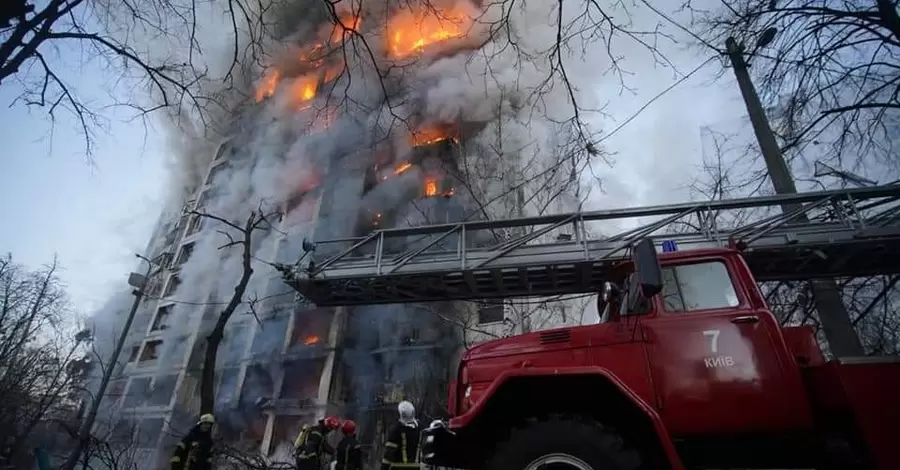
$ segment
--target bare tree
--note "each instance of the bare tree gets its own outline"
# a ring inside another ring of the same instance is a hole
[[[244,297],[253,275],[254,251],[253,242],[255,233],[259,231],[273,230],[274,228],[269,219],[275,215],[265,213],[261,203],[257,210],[251,211],[244,223],[230,221],[222,217],[205,212],[201,209],[190,211],[189,214],[207,219],[217,223],[217,232],[226,238],[227,242],[220,246],[220,250],[236,247],[240,248],[241,275],[235,286],[231,297],[217,316],[215,324],[207,336],[201,376],[200,413],[213,413],[215,403],[215,371],[218,349],[223,339],[226,326],[230,318],[244,301]]]
[[[895,58],[900,50],[900,21],[895,2],[888,0],[864,1],[800,0],[743,0],[727,3],[712,9],[704,9],[700,2],[688,0],[685,5],[693,11],[700,34],[709,43],[722,44],[727,37],[734,37],[745,44],[758,87],[765,102],[776,106],[771,115],[777,123],[773,126],[787,155],[816,153],[820,159],[828,159],[846,170],[855,171],[877,163],[897,166],[896,151],[891,142],[898,129],[900,105],[896,92],[900,82],[900,69]]]
[[[138,119],[160,110],[191,117],[207,124],[209,114],[222,112],[222,92],[246,87],[240,81],[247,67],[260,59],[262,40],[271,26],[265,17],[267,5],[278,2],[258,2],[247,0],[196,2],[188,0],[121,1],[101,0],[51,0],[34,4],[24,0],[11,0],[0,7],[0,85],[18,90],[14,103],[45,109],[53,123],[61,111],[74,115],[89,157],[93,149],[95,131],[106,123],[106,112],[116,108],[129,111]],[[201,58],[208,47],[220,45],[223,37],[234,42],[234,55],[220,73],[210,69],[210,61]],[[78,83],[85,69],[97,71],[113,95],[110,103],[104,103],[94,90],[96,84]],[[214,26],[220,31],[211,36],[206,30],[213,25],[206,19],[219,13],[226,15],[226,24]]]
[[[78,405],[74,393],[84,377],[84,363],[79,354],[84,335],[75,335],[69,323],[72,313],[66,294],[57,276],[58,264],[54,261],[40,270],[30,271],[14,262],[10,254],[0,259],[0,427],[4,441],[0,445],[0,462],[21,463],[25,460],[30,460],[28,443],[41,424],[47,420],[72,411]]]

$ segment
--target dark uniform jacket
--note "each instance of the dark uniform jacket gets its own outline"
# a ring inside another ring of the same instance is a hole
[[[418,426],[412,427],[398,422],[391,431],[385,444],[385,449],[381,467],[382,470],[417,467],[419,466],[419,443],[421,431]]]
[[[335,470],[362,470],[362,463],[363,459],[360,445],[355,436],[345,436],[337,446],[335,455],[336,465]]]
[[[322,453],[334,454],[334,450],[325,438],[327,430],[322,420],[318,424],[307,430],[302,431],[295,442],[295,447],[296,457],[298,461],[306,461],[312,463],[317,469],[320,464]]]
[[[211,470],[212,466],[212,449],[213,443],[210,431],[205,432],[200,430],[200,426],[198,425],[193,427],[185,437],[179,442],[171,459],[171,470]]]

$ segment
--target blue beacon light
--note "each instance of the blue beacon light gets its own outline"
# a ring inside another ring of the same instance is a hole
[[[661,250],[665,253],[676,252],[678,251],[677,244],[675,241],[669,240],[663,241]]]

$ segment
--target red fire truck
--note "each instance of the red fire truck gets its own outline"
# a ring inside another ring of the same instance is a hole
[[[606,282],[601,303],[606,319],[600,324],[537,332],[480,344],[466,351],[449,394],[453,417],[448,424],[436,423],[426,433],[423,455],[429,465],[497,470],[531,470],[546,465],[568,466],[580,470],[682,469],[687,468],[869,468],[884,470],[900,468],[900,361],[895,358],[850,358],[825,362],[810,326],[781,327],[769,309],[742,255],[735,250],[713,249],[663,254],[659,259],[649,239],[636,246],[632,262],[621,265],[621,282]]]
[[[449,391],[449,421],[434,421],[423,435],[422,460],[429,465],[484,470],[536,470],[545,466],[589,470],[735,468],[900,469],[900,360],[896,357],[824,358],[811,326],[780,326],[756,281],[862,276],[900,272],[900,185],[888,187],[570,214],[515,221],[488,221],[377,231],[328,259],[286,276],[293,287],[319,305],[346,305],[551,295],[603,291],[597,306],[603,314],[598,324],[559,328],[485,342],[465,351]],[[695,214],[703,222],[715,221],[722,210],[794,204],[807,216],[798,224],[795,213],[772,217],[723,232],[708,224],[692,234],[668,235],[659,255],[651,234],[679,218]],[[668,216],[620,235],[592,240],[584,229],[585,222],[625,217]],[[504,229],[525,234],[490,247],[467,247],[478,231]],[[433,236],[432,241],[388,252],[388,239]],[[572,229],[552,242],[535,242],[538,238],[569,225]],[[816,208],[829,210],[828,220],[816,221]],[[434,248],[456,236],[456,247]],[[375,243],[374,252],[361,249]]]

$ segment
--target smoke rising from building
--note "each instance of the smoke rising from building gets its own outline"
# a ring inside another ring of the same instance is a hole
[[[518,215],[553,209],[530,195],[552,187],[568,197],[579,192],[578,174],[588,163],[584,130],[574,123],[570,92],[549,60],[556,38],[555,5],[531,0],[505,12],[502,5],[473,3],[467,0],[430,2],[341,1],[331,15],[300,0],[290,5],[313,12],[301,16],[280,2],[277,10],[284,35],[270,47],[272,57],[242,101],[217,123],[221,139],[208,140],[210,133],[180,123],[171,138],[176,161],[171,165],[172,205],[165,210],[157,244],[148,250],[151,257],[161,255],[168,232],[190,233],[193,241],[171,255],[179,282],[169,280],[156,296],[174,299],[162,337],[161,360],[173,363],[201,355],[205,338],[241,274],[240,249],[225,246],[227,228],[212,219],[189,215],[190,210],[205,213],[242,225],[252,211],[263,210],[273,225],[253,234],[254,273],[244,301],[255,299],[253,312],[261,326],[250,344],[241,328],[229,328],[218,355],[222,383],[241,382],[240,397],[216,397],[221,403],[239,402],[238,411],[223,414],[223,424],[237,430],[253,426],[245,410],[254,411],[278,394],[275,370],[289,320],[277,312],[295,308],[293,294],[267,262],[294,264],[303,254],[302,241],[354,237],[375,228]],[[379,401],[376,383],[384,380],[402,382],[441,373],[416,369],[430,348],[403,356],[378,342],[396,329],[406,329],[409,348],[429,325],[427,312],[406,305],[357,308],[355,322],[374,326],[355,330],[357,345],[345,347],[344,360],[355,377],[354,406],[369,408]],[[328,322],[324,326],[299,325],[291,344],[326,344]],[[588,83],[592,72],[564,54],[569,82]],[[245,349],[260,363],[239,374],[237,366]],[[585,108],[593,104],[592,94],[571,90]],[[250,307],[242,304],[234,318],[250,315]],[[337,247],[319,246],[317,260]],[[389,377],[367,376],[378,365]],[[453,150],[436,148],[449,141]],[[199,367],[192,358],[186,368]],[[303,371],[312,377],[321,371]],[[317,390],[307,391],[315,399]]]

